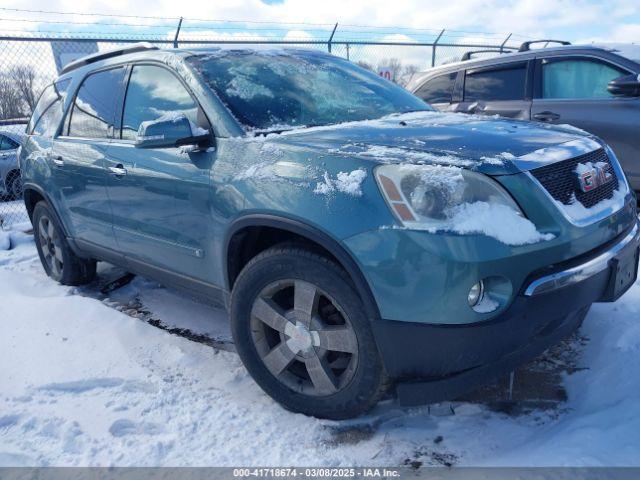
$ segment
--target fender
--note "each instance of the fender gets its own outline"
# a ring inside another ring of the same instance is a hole
[[[61,227],[64,235],[70,247],[75,254],[82,258],[87,258],[86,254],[78,247],[74,239],[69,235],[69,231],[59,215],[50,197],[42,187],[32,182],[27,182],[23,184],[23,196],[26,205],[26,199],[29,191],[33,191],[40,195],[48,205],[56,219],[58,223]],[[27,207],[27,211],[31,222],[32,216]]]
[[[301,221],[281,216],[266,214],[250,214],[236,219],[230,226],[225,237],[224,245],[223,272],[227,291],[231,290],[228,268],[228,258],[229,246],[234,234],[246,227],[267,227],[276,228],[296,234],[309,240],[321,246],[333,255],[345,270],[353,282],[362,300],[368,318],[372,321],[379,319],[380,315],[377,304],[367,281],[357,263],[350,253],[335,239],[317,228]]]

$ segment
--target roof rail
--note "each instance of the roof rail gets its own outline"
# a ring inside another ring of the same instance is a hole
[[[466,61],[471,59],[472,55],[473,55],[481,53],[510,53],[508,49],[506,48],[502,48],[504,49],[489,49],[477,50],[469,51],[465,52],[461,58],[461,61]]]
[[[526,41],[522,43],[518,50],[518,52],[523,52],[531,50],[530,45],[538,43],[557,43],[563,45],[571,45],[571,43],[567,41],[559,40],[545,39],[540,40]]]
[[[147,42],[140,42],[127,46],[111,50],[100,52],[83,57],[68,64],[62,69],[60,73],[61,75],[86,65],[102,60],[114,57],[137,52],[149,50],[158,50],[158,48]]]

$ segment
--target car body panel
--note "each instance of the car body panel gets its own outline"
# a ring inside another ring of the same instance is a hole
[[[136,260],[157,264],[158,267],[189,275],[200,280],[215,283],[219,281],[214,274],[220,267],[219,258],[213,255],[210,242],[215,237],[216,223],[211,211],[212,197],[210,185],[210,169],[215,159],[215,152],[203,152],[181,153],[178,148],[160,149],[137,149],[132,143],[112,142],[108,149],[107,170],[110,166],[121,165],[126,171],[126,175],[121,176],[109,173],[106,179],[106,191],[112,211],[113,227],[118,249]]]
[[[70,234],[76,238],[109,248],[116,248],[112,225],[111,209],[106,190],[107,174],[105,168],[109,141],[97,141],[93,139],[85,139],[65,137],[59,137],[54,140],[46,162],[50,170],[50,181],[56,185],[58,208]],[[60,159],[62,165],[56,164],[56,159]]]

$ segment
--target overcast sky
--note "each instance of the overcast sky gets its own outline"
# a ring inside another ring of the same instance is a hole
[[[206,19],[256,21],[329,23],[338,22],[345,25],[398,26],[439,29],[444,28],[469,32],[519,33],[526,36],[559,38],[574,41],[619,41],[640,42],[640,0],[448,0],[207,0],[3,0],[0,7],[37,10],[51,10],[69,12],[200,18]],[[37,15],[0,10],[0,19],[30,18],[31,22],[12,22],[11,28],[43,29],[43,27],[32,20],[48,19],[80,21],[105,21],[92,17],[70,16],[61,17]],[[304,36],[312,27],[300,25],[291,27],[295,34]],[[218,23],[215,27],[224,27],[226,23]],[[128,23],[141,22],[132,18]],[[5,20],[0,27],[8,27]],[[112,19],[119,22],[127,19]],[[86,30],[92,27],[81,26]]]

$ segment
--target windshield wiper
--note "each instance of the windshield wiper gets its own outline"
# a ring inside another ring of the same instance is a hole
[[[332,124],[321,124],[310,124],[291,126],[268,129],[253,130],[254,136],[258,136],[270,134],[280,134],[288,131],[297,130],[303,130],[309,128],[330,125]]]

